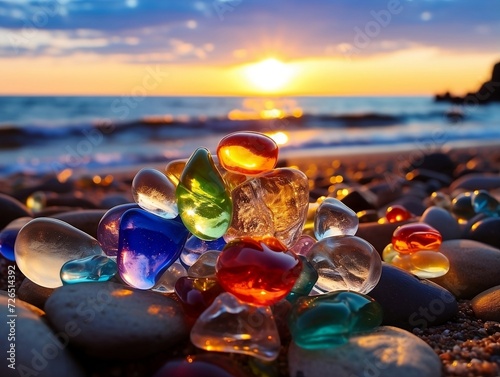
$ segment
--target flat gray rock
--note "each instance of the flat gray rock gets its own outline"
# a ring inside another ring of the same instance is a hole
[[[461,230],[457,221],[451,214],[451,213],[443,208],[435,206],[430,206],[432,207],[427,208],[420,219],[420,221],[425,223],[433,227],[440,232],[444,240],[459,239],[461,235]]]
[[[2,362],[0,368],[0,376],[5,377],[33,376],[42,377],[77,377],[84,376],[83,369],[76,363],[67,346],[67,338],[53,332],[43,319],[43,311],[17,298],[15,302],[15,307],[11,306],[14,302],[10,301],[5,291],[1,291],[0,298],[0,304],[2,319],[0,326],[0,332],[3,338],[1,342]],[[11,350],[10,346],[14,339],[9,340],[8,335],[15,335],[15,360],[9,360]],[[17,317],[7,317],[13,307]],[[10,368],[9,365],[14,365],[15,369]]]
[[[488,321],[495,321],[500,322],[500,285],[491,288],[479,294],[472,299],[471,304],[473,310],[476,317],[483,320]]]
[[[357,376],[412,377],[441,377],[441,361],[433,349],[422,340],[409,332],[398,328],[387,327],[380,327],[373,332],[357,335],[350,338],[349,343],[340,347],[317,350],[306,350],[299,347],[292,342],[288,351],[289,371],[290,377],[313,377],[324,376],[347,377]]]
[[[172,299],[155,292],[137,290],[127,286],[112,282],[84,283],[63,286],[54,290],[45,305],[46,316],[56,331],[65,331],[65,328],[71,327],[70,344],[76,347],[91,356],[106,359],[122,359],[143,357],[168,348],[174,345],[179,341],[188,336],[188,329],[184,321],[184,313],[180,304]]]
[[[470,299],[482,292],[490,288],[500,284],[500,249],[472,240],[461,239],[459,240],[451,240],[445,241],[441,244],[440,251],[447,256],[450,262],[450,269],[446,275],[437,278],[429,279],[445,288],[452,293],[458,298],[465,299]]]

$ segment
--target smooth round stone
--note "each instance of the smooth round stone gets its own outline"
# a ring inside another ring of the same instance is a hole
[[[97,231],[98,225],[101,219],[104,215],[106,211],[99,209],[89,209],[87,210],[74,210],[62,213],[51,215],[50,217],[63,221],[84,232],[95,238],[97,237]]]
[[[0,344],[0,350],[2,354],[2,365],[0,369],[2,377],[34,376],[41,377],[81,377],[85,376],[83,369],[74,359],[67,346],[67,342],[77,329],[70,324],[60,332],[54,332],[42,318],[44,312],[16,297],[15,303],[16,318],[6,318],[10,304],[12,304],[6,292],[0,292],[0,312],[4,315],[0,325],[0,330],[4,338]],[[15,331],[15,369],[8,368],[10,353],[10,343],[7,337],[13,327]],[[8,320],[14,320],[15,326],[10,324]]]
[[[43,310],[45,303],[48,298],[52,293],[54,289],[50,288],[43,287],[33,282],[28,278],[24,278],[19,288],[16,293],[18,298],[30,304]]]
[[[159,370],[155,373],[153,377],[239,377],[250,377],[234,360],[227,356],[211,353],[190,356],[185,359],[177,359],[169,361]]]
[[[361,211],[366,210],[376,209],[374,204],[377,200],[374,194],[373,194],[367,190],[361,190],[355,189],[350,191],[347,195],[344,196],[341,200],[348,208],[352,209],[356,213]]]
[[[222,166],[227,170],[231,172],[247,175],[257,175],[270,170],[274,169],[277,163],[279,150],[278,146],[274,140],[266,135],[261,133],[244,131],[240,131],[228,135],[221,139],[217,147],[217,155]]]
[[[460,238],[461,233],[461,229],[456,219],[452,216],[450,212],[443,208],[436,206],[432,206],[427,208],[420,219],[420,221],[429,225],[435,229],[441,234],[443,241],[452,239],[456,239]]]
[[[2,215],[0,218],[0,229],[5,228],[9,223],[18,218],[25,217],[33,217],[33,215],[29,209],[24,205],[16,199],[5,194],[0,193],[0,207],[2,210]]]
[[[154,215],[141,209],[130,209],[123,214],[120,221],[119,240],[117,263],[120,276],[128,285],[141,289],[149,289],[155,286],[164,272],[178,259],[189,233],[179,218],[167,219]]]
[[[377,283],[380,277],[381,271],[381,259],[378,253],[373,246],[366,241],[356,236],[337,236],[326,238],[316,243],[311,250],[307,258],[316,270],[319,276],[316,287],[324,293],[340,290],[351,290],[360,293],[368,293]]]
[[[435,229],[427,224],[419,222],[419,223],[406,224],[399,227],[394,231],[392,238],[392,243],[395,250],[401,253],[407,254],[423,250],[438,250],[442,240],[442,235]]]
[[[491,246],[477,241],[461,239],[462,240],[450,240],[442,243],[440,250],[449,260],[450,264],[450,269],[446,275],[431,280],[452,292],[457,298],[466,299],[470,299],[482,292],[490,288],[500,284],[500,249]]]
[[[191,156],[186,165],[183,171],[176,189],[176,195],[179,212],[180,217],[188,230],[197,237],[204,240],[214,240],[223,236],[229,227],[233,212],[233,206],[230,193],[221,175],[215,166],[214,162],[209,151],[204,148],[198,148]]]
[[[109,282],[66,285],[55,290],[47,301],[45,306],[46,314],[56,333],[70,330],[74,331],[69,338],[69,344],[85,354],[101,359],[134,359],[143,357],[172,347],[188,336],[188,330],[183,318],[184,314],[179,303],[158,293],[134,289],[121,284]]]
[[[68,261],[94,255],[102,255],[103,252],[97,240],[78,229],[60,220],[49,218],[38,218],[31,221],[20,230],[15,243],[15,256],[17,265],[23,274],[35,283],[48,288],[53,288],[61,286],[60,271],[62,266]]]
[[[217,278],[223,288],[241,300],[252,304],[265,306],[274,304],[287,296],[301,273],[302,265],[298,257],[274,237],[256,238],[245,237],[230,241],[219,255],[216,265]]]
[[[453,198],[451,207],[451,211],[456,218],[462,221],[466,221],[471,218],[475,216],[476,214],[472,205],[472,201],[471,192],[464,192],[466,193],[461,193],[454,198]]]
[[[195,278],[207,278],[216,276],[216,271],[215,267],[220,251],[213,250],[215,251],[208,251],[201,255],[195,263],[189,268],[188,272],[188,276]]]
[[[99,222],[97,230],[97,239],[106,255],[114,257],[118,254],[119,235],[120,221],[121,217],[127,210],[135,208],[141,208],[135,203],[129,203],[117,206],[110,209],[104,214]]]
[[[412,329],[416,327],[425,328],[441,324],[451,319],[458,311],[458,306],[455,297],[448,291],[442,287],[427,280],[421,280],[408,272],[399,268],[384,263],[382,267],[382,273],[378,284],[368,295],[373,298],[382,306],[383,314],[383,324],[399,327],[407,329]]]
[[[413,220],[397,223],[385,223],[381,224],[377,223],[364,223],[360,224],[356,236],[357,236],[365,240],[374,246],[381,256],[383,250],[387,244],[391,243],[393,233],[397,227],[407,223],[411,223],[416,222]]]
[[[375,210],[365,210],[361,211],[356,214],[359,220],[359,223],[366,223],[377,222],[379,219],[378,212]]]
[[[441,376],[442,364],[439,358],[432,348],[421,339],[407,331],[398,328],[385,326],[378,328],[370,332],[352,336],[347,344],[341,347],[311,350],[301,348],[293,343],[289,347],[288,354],[289,376],[313,377],[324,376],[347,377],[359,376],[410,377],[432,377]]]
[[[481,219],[473,224],[470,229],[466,233],[466,238],[487,244],[496,248],[500,248],[500,217],[490,217]]]
[[[151,290],[162,293],[172,293],[176,290],[174,288],[177,281],[182,277],[187,276],[187,271],[181,263],[175,262],[161,275],[159,280]]]
[[[171,219],[177,217],[178,211],[175,193],[176,187],[163,173],[157,170],[149,168],[142,168],[135,176],[132,183],[132,194],[135,202],[143,209],[156,215],[167,219]]]
[[[316,211],[314,226],[314,231],[316,238],[318,241],[326,237],[346,235],[355,235],[359,224],[359,220],[356,213],[339,200],[334,198],[326,198],[319,206]]]
[[[446,194],[438,191],[439,192],[433,192],[430,197],[429,200],[430,205],[444,209],[448,211],[451,207],[451,201],[450,196]]]
[[[498,201],[485,190],[478,190],[473,192],[472,197],[472,205],[476,213],[483,213],[489,216],[499,216],[499,207],[500,205]]]
[[[471,304],[473,310],[476,317],[485,321],[495,321],[500,322],[500,285],[491,288],[479,294],[472,299]]]
[[[480,189],[488,190],[500,188],[500,177],[497,175],[475,174],[468,174],[455,180],[450,186],[450,192],[460,189],[473,191],[474,190],[482,190]]]
[[[17,236],[21,228],[33,219],[30,217],[22,217],[15,220],[8,224],[5,228],[0,231],[0,254],[5,258],[10,261],[15,261],[15,253],[14,249]]]
[[[385,216],[387,220],[391,223],[394,223],[403,221],[411,219],[413,216],[411,212],[410,212],[404,207],[400,205],[392,205],[394,206],[389,206],[386,210]]]
[[[95,255],[66,262],[62,267],[60,274],[63,284],[72,284],[86,282],[98,282],[107,281],[113,278],[117,272],[117,266],[115,261],[103,255]]]
[[[358,293],[346,291],[337,291],[331,293],[310,297],[302,297],[293,306],[288,320],[289,326],[294,342],[301,347],[307,349],[320,349],[338,346],[346,343],[352,334],[371,330],[382,323],[382,310],[379,304],[372,298]]]
[[[191,235],[186,242],[180,256],[180,261],[188,268],[194,264],[203,254],[211,250],[221,251],[227,243],[223,237],[210,241],[203,240],[193,235]]]

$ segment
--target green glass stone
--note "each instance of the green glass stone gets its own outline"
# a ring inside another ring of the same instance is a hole
[[[176,195],[179,214],[186,228],[197,237],[204,240],[214,240],[223,236],[228,229],[232,216],[232,203],[230,193],[221,175],[215,166],[214,162],[208,150],[204,148],[198,148],[192,155],[188,161],[181,175],[179,183],[176,189]]]
[[[286,298],[292,304],[296,302],[299,298],[304,296],[308,296],[315,284],[318,279],[318,273],[306,257],[302,255],[298,255],[298,257],[302,262],[302,270],[300,275],[292,289]]]
[[[353,291],[336,291],[327,294],[316,296],[299,298],[292,309],[288,321],[290,330],[295,343],[299,346],[306,349],[319,349],[332,347],[345,344],[351,334],[368,331],[382,324],[382,310],[380,305],[370,297]]]

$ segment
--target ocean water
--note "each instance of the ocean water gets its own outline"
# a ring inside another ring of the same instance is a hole
[[[74,171],[87,171],[117,168],[136,164],[161,163],[180,158],[186,158],[198,147],[203,146],[215,153],[218,140],[227,133],[242,130],[264,131],[280,143],[280,152],[284,155],[313,150],[317,153],[333,154],[337,151],[357,151],[372,147],[381,147],[388,150],[405,145],[413,146],[430,145],[437,147],[457,142],[500,141],[500,104],[456,106],[435,102],[432,97],[291,97],[269,98],[219,97],[40,97],[21,96],[17,97],[0,97],[0,177],[18,173],[31,174],[57,173],[68,168]]]

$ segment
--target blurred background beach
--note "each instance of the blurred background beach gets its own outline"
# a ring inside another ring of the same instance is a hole
[[[123,1],[30,0],[0,2],[0,75],[0,177],[86,172],[125,169],[148,164],[163,165],[173,159],[186,158],[200,145],[214,152],[219,138],[238,129],[266,132],[280,144],[282,156],[329,156],[404,149],[436,150],[453,145],[500,144],[500,102],[489,101],[500,88],[493,82],[484,93],[475,92],[491,78],[493,63],[500,61],[498,5],[489,1],[340,1],[256,1],[235,0],[177,1],[127,0]],[[469,101],[445,96],[436,101],[435,95],[450,92],[462,97],[471,92]]]

